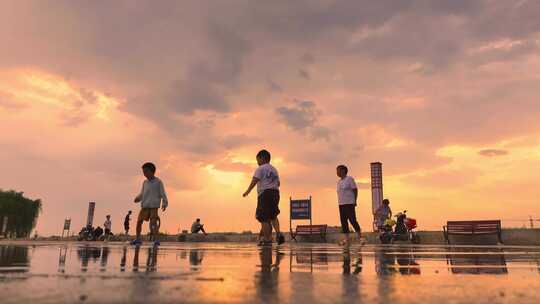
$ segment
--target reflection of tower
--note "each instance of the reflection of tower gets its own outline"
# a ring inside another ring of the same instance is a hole
[[[58,268],[58,272],[64,273],[65,271],[65,267],[67,251],[67,246],[63,246],[65,247],[60,247],[59,258]]]
[[[374,216],[376,211],[381,205],[383,198],[382,167],[382,163],[378,162],[373,162],[375,163],[371,163],[371,177],[372,199],[372,212]],[[376,226],[375,215],[374,217],[373,226],[374,230],[376,230]]]
[[[92,227],[93,223],[94,214],[95,208],[95,202],[89,202],[88,211],[87,221],[86,225],[89,227]]]

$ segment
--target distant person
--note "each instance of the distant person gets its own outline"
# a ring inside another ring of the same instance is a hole
[[[392,215],[392,212],[390,206],[390,202],[388,199],[384,199],[382,202],[381,206],[377,209],[375,213],[376,223],[377,228],[380,229],[384,226],[387,219],[391,219]]]
[[[147,178],[143,183],[141,192],[134,200],[135,203],[141,203],[141,209],[137,218],[136,233],[136,239],[131,243],[134,245],[139,245],[142,243],[141,236],[142,225],[144,221],[150,221],[150,228],[152,237],[155,246],[159,245],[160,243],[157,237],[159,232],[158,217],[158,210],[161,206],[163,212],[165,211],[168,205],[168,201],[163,183],[159,178],[155,176],[156,167],[153,163],[147,162],[142,167],[143,175]]]
[[[130,209],[125,217],[124,224],[125,235],[128,236],[130,225],[130,217],[132,213],[132,212]]]
[[[337,184],[337,191],[339,210],[341,226],[342,226],[342,233],[344,234],[344,238],[340,243],[344,245],[349,243],[349,221],[358,235],[358,238],[361,239],[361,229],[357,221],[355,208],[357,204],[358,191],[356,183],[353,177],[347,175],[348,173],[348,168],[344,165],[339,165],[336,169],[337,176],[339,177]]]
[[[104,233],[103,229],[99,226],[95,228],[93,232],[94,236],[94,240],[96,240],[96,241],[100,239],[100,238],[103,234]]]
[[[279,175],[276,169],[270,164],[271,154],[266,150],[260,150],[256,156],[256,159],[259,166],[255,171],[251,182],[242,197],[248,196],[252,189],[257,185],[258,199],[257,197],[256,219],[260,222],[263,236],[262,241],[259,245],[272,245],[272,227],[274,227],[278,244],[282,244],[286,241],[280,230],[278,216],[280,212],[279,208],[280,192],[279,193],[280,182]]]
[[[112,235],[111,230],[112,226],[111,217],[112,216],[108,215],[107,214],[106,219],[103,225],[104,225],[104,233],[105,239],[108,239],[109,236]]]
[[[197,218],[193,223],[191,227],[191,233],[195,234],[199,232],[203,232],[204,235],[208,235],[207,234],[204,229],[204,225],[202,224],[201,223],[199,218]]]

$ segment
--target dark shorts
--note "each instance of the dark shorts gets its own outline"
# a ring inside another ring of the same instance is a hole
[[[280,195],[279,190],[273,189],[269,189],[262,192],[258,197],[256,213],[256,219],[260,222],[268,222],[277,218],[278,214],[280,213],[279,206]]]
[[[158,208],[143,208],[139,211],[138,220],[138,221],[142,222],[143,221],[148,221],[152,219],[157,219],[158,217]]]
[[[124,230],[127,231],[129,230],[129,222],[125,222],[127,223],[124,223]]]

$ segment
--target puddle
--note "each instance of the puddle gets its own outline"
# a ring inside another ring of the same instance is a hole
[[[259,248],[251,244],[209,243],[185,244],[167,243],[156,249],[148,246],[134,247],[118,243],[12,243],[0,245],[0,287],[3,303],[213,303],[334,303],[338,302],[353,303],[540,303],[540,254],[540,247],[471,247],[409,246],[355,246],[345,249],[335,245],[307,244],[291,244],[277,248]]]

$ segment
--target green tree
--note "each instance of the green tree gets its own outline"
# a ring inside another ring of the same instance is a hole
[[[3,191],[0,188],[0,229],[4,224],[3,222],[6,215],[8,219],[7,229],[4,233],[8,235],[13,235],[16,237],[28,237],[35,226],[37,222],[37,219],[41,211],[42,202],[39,198],[35,200],[24,197],[23,192],[17,192],[13,190]]]

